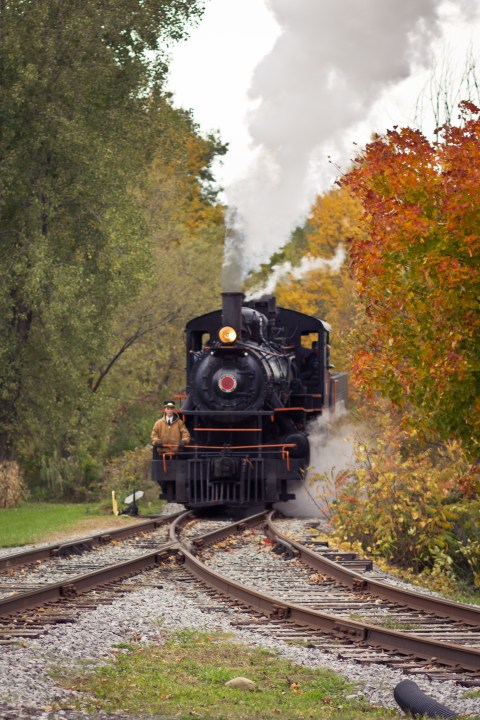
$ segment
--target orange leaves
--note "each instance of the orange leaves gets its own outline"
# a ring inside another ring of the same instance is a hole
[[[306,232],[309,253],[314,256],[327,258],[334,255],[339,243],[344,243],[352,231],[358,231],[361,212],[361,206],[357,199],[344,188],[340,189],[327,194],[318,196],[307,219]]]
[[[414,567],[418,570],[433,566],[455,541],[455,524],[459,511],[453,500],[464,486],[468,492],[478,482],[478,470],[468,465],[460,445],[452,443],[442,448],[419,451],[416,434],[403,428],[400,417],[385,413],[378,417],[381,431],[376,439],[356,444],[357,467],[350,474],[346,474],[338,485],[332,520],[339,536],[353,543],[358,541],[374,555],[385,557],[405,567]]]
[[[408,128],[391,130],[368,145],[342,183],[361,201],[363,208],[363,234],[353,233],[350,243],[351,266],[369,323],[368,354],[356,353],[354,370],[362,385],[371,390],[378,389],[396,402],[406,397],[420,410],[420,422],[446,436],[455,435],[473,449],[480,440],[480,436],[469,411],[478,392],[478,358],[480,354],[480,282],[478,270],[480,254],[480,112],[471,102],[460,105],[465,122],[459,127],[447,126],[442,129],[440,141],[430,143],[420,132]]]

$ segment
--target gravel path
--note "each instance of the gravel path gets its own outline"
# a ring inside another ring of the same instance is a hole
[[[192,595],[192,587],[176,580],[184,571],[180,569],[167,573],[159,571],[158,586],[141,587],[141,582],[134,578],[128,581],[138,588],[108,605],[102,605],[83,614],[81,620],[73,625],[53,625],[45,635],[15,646],[3,646],[0,658],[0,717],[4,720],[18,718],[45,720],[52,718],[94,718],[68,710],[51,710],[58,703],[73,703],[77,696],[71,691],[59,688],[47,675],[52,664],[67,669],[79,664],[103,661],[114,656],[114,645],[125,641],[162,642],[164,637],[162,627],[168,629],[191,628],[232,632],[241,643],[270,648],[301,665],[328,668],[339,672],[358,684],[358,693],[363,694],[373,705],[398,708],[393,697],[393,690],[397,683],[406,678],[401,672],[376,665],[364,666],[336,659],[315,649],[297,647],[261,636],[261,631],[250,631],[236,626],[235,622],[247,616],[239,610],[229,609],[198,588]],[[459,713],[470,715],[480,714],[480,699],[465,698],[466,690],[448,682],[436,682],[420,678],[418,683],[422,690]],[[114,716],[97,714],[96,719]]]

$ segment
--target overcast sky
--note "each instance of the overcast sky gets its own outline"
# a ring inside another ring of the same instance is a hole
[[[330,187],[338,172],[327,156],[344,169],[354,152],[354,143],[365,144],[373,131],[383,132],[389,127],[421,122],[427,133],[434,125],[431,109],[432,86],[448,82],[454,100],[455,72],[461,75],[468,55],[479,56],[479,0],[344,0],[209,0],[201,24],[191,32],[190,39],[173,49],[169,88],[174,94],[175,104],[193,109],[194,117],[204,131],[217,130],[231,148],[216,176],[225,188],[227,201],[236,207],[245,235],[245,266],[267,259],[273,251],[285,243],[293,226],[302,220],[315,194]]]

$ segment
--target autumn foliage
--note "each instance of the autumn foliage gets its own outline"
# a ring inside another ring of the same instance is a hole
[[[471,518],[479,515],[476,501],[465,499],[464,486],[469,485],[473,491],[477,488],[478,478],[473,474],[460,446],[453,441],[440,447],[421,445],[413,432],[404,428],[401,413],[385,413],[371,428],[371,437],[357,438],[355,445],[356,467],[341,472],[334,476],[334,500],[331,504],[331,521],[338,539],[358,545],[370,554],[416,572],[444,573],[450,571],[473,580],[478,566],[473,567],[464,555],[464,536],[467,532],[464,509],[469,505]]]
[[[342,182],[362,203],[364,233],[354,233],[349,248],[353,273],[366,316],[364,328],[356,328],[360,338],[353,360],[353,374],[363,390],[373,395],[376,390],[392,400],[395,406],[414,413],[417,427],[427,437],[455,438],[461,441],[472,457],[477,457],[480,438],[480,277],[478,272],[480,256],[480,110],[471,103],[462,102],[459,126],[446,125],[439,131],[438,140],[431,142],[418,130],[396,128],[374,139],[355,161],[355,166]]]
[[[14,461],[0,461],[0,508],[6,508],[13,507],[22,501],[27,499],[28,495],[28,491],[25,485],[19,465]]]
[[[338,370],[349,370],[347,340],[355,312],[355,288],[346,262],[344,258],[342,263],[338,262],[332,266],[314,267],[303,275],[301,282],[292,276],[287,276],[274,288],[279,306],[292,307],[298,311],[317,316],[327,321],[333,327],[332,352],[331,358]],[[360,236],[364,232],[360,224],[362,209],[360,202],[344,187],[317,197],[312,207],[303,230],[304,245],[301,252],[310,259],[313,266],[316,259],[321,258],[330,262],[336,257],[345,257],[348,238],[354,233]]]

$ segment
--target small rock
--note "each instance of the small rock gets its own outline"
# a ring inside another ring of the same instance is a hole
[[[232,687],[237,689],[246,690],[254,690],[256,686],[255,682],[247,678],[243,677],[236,677],[226,682],[224,686]]]

